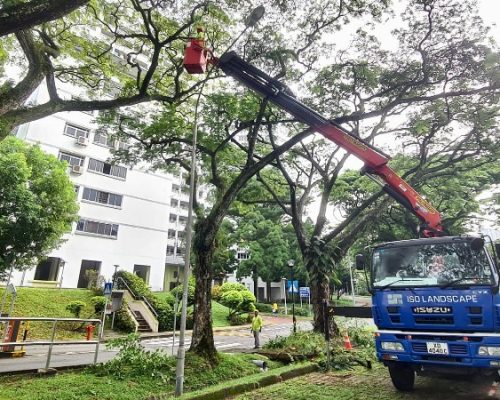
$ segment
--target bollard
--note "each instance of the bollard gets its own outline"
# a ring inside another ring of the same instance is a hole
[[[86,328],[86,340],[88,341],[92,340],[93,336],[93,332],[95,328],[95,326],[93,325],[87,325]]]

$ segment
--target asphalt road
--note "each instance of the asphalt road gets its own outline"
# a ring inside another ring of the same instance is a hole
[[[94,363],[95,345],[63,345],[53,346],[50,367],[55,368],[86,365]],[[215,330],[214,335],[215,346],[218,350],[226,352],[243,351],[250,351],[254,345],[254,338],[248,326],[222,330]],[[0,373],[27,371],[46,367],[48,346],[28,346],[24,357],[7,359],[0,359]],[[291,333],[292,325],[292,319],[267,316],[264,319],[264,326],[261,336],[261,344],[265,343],[270,339],[279,336],[286,336]],[[176,354],[178,346],[178,336],[174,337],[159,337],[143,338],[142,345],[148,350],[161,349],[170,355]],[[116,356],[118,350],[109,350],[104,343],[100,345],[98,362],[105,362]],[[309,321],[298,321],[297,325],[298,329],[309,330],[313,327]],[[186,337],[186,346],[190,346],[191,340],[190,333]]]

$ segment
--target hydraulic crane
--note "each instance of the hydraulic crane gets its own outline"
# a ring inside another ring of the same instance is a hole
[[[208,64],[212,64],[247,87],[253,90],[269,100],[301,122],[306,124],[364,162],[362,172],[382,186],[383,190],[418,217],[421,223],[420,228],[421,235],[425,237],[442,236],[443,229],[439,212],[392,169],[388,165],[389,157],[362,139],[351,134],[334,122],[330,121],[296,99],[287,86],[267,74],[244,60],[234,52],[228,52],[219,59],[206,49],[203,39],[193,38],[187,45],[184,58],[184,64],[187,71],[192,74],[204,73]]]

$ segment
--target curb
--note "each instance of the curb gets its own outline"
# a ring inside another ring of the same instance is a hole
[[[234,396],[278,383],[317,371],[320,367],[316,364],[310,364],[308,365],[302,366],[292,370],[283,372],[275,375],[268,375],[257,379],[253,382],[243,383],[224,388],[217,389],[211,392],[200,394],[196,394],[190,395],[189,393],[182,397],[182,399],[189,400],[220,400],[228,398],[230,396]]]

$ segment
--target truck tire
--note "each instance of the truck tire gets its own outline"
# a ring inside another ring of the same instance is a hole
[[[400,363],[396,363],[388,366],[391,379],[393,384],[396,389],[400,391],[407,392],[412,391],[414,387],[415,378],[415,374],[414,370],[411,366]]]

